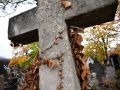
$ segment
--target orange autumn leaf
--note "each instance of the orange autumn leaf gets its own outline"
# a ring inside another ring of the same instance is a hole
[[[29,57],[27,56],[21,56],[17,57],[13,57],[12,59],[10,59],[9,67],[11,67],[21,63],[26,61]]]
[[[70,1],[66,0],[62,0],[62,5],[63,5],[65,9],[71,7],[72,3]]]
[[[17,64],[18,62],[16,58],[17,57],[13,57],[11,60],[10,58],[9,67],[11,67]]]

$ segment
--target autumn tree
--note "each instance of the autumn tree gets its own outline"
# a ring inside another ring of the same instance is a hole
[[[102,61],[106,60],[108,57],[107,52],[109,48],[110,50],[110,43],[115,40],[118,35],[118,34],[117,30],[113,27],[113,22],[108,22],[110,23],[106,23],[101,25],[96,25],[96,26],[85,29],[85,33],[88,33],[84,35],[86,35],[85,38],[88,42],[89,43],[85,46],[84,53],[89,56],[90,56],[95,59]]]
[[[9,66],[12,67],[18,65],[21,67],[25,67],[29,65],[31,63],[32,63],[35,58],[36,58],[39,51],[38,42],[36,42],[26,45],[21,45],[21,43],[18,47],[14,47],[14,43],[12,46],[13,46],[13,51],[14,49],[13,54],[14,54],[12,58],[10,60]]]
[[[102,61],[107,60],[108,56],[107,52],[109,52],[107,51],[111,49],[111,48],[110,44],[117,39],[118,39],[120,30],[119,31],[120,25],[120,0],[119,1],[119,3],[116,14],[115,19],[114,21],[106,23],[99,25],[98,25],[91,27],[86,28],[85,31],[84,35],[86,40],[88,43],[85,45],[84,52],[87,56],[91,56],[94,59],[96,59],[102,62]]]

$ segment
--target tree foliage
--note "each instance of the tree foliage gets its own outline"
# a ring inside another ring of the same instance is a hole
[[[115,48],[114,48],[110,51],[109,52],[110,56],[112,54],[116,54],[120,55],[120,44],[117,44]]]
[[[117,37],[119,33],[117,29],[113,26],[114,22],[107,22],[109,23],[100,24],[102,25],[97,25],[93,27],[90,27],[85,30],[85,36],[86,34],[85,38],[88,42],[88,43],[85,47],[84,51],[86,55],[91,56],[91,57],[100,61],[102,61],[106,60],[108,56],[107,53],[108,49],[112,48],[110,46],[111,42],[115,40]]]
[[[115,49],[115,53],[119,55],[120,55],[120,44],[117,44],[116,48]]]
[[[16,65],[19,65],[21,67],[25,67],[29,65],[31,62],[32,64],[32,61],[36,58],[39,51],[38,43],[36,42],[34,42],[34,43],[22,46],[22,48],[20,45],[18,49],[18,47],[16,48],[17,47],[14,48],[15,52],[13,57],[12,57],[10,61],[9,66],[12,67]]]
[[[120,25],[120,0],[119,3],[116,14],[115,19],[114,21],[106,23],[99,25],[98,25],[91,27],[85,29],[85,34],[84,32],[85,38],[88,42],[89,43],[85,46],[84,51],[84,52],[87,56],[91,56],[94,59],[96,59],[102,62],[103,61],[107,59],[108,55],[107,56],[108,50],[112,49],[111,48],[110,44],[117,39],[119,39],[119,37],[120,33],[119,35],[120,29],[119,31]],[[119,45],[118,47],[117,45],[116,52],[119,53],[119,47],[118,49]]]

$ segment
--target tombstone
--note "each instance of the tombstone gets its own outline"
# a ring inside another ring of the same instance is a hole
[[[0,77],[0,90],[4,90],[4,78],[2,77]]]
[[[66,9],[61,5],[61,1],[65,1],[63,0],[37,0],[38,4],[38,6],[37,7],[25,12],[11,18],[10,17],[9,24],[8,33],[8,37],[11,41],[15,43],[15,42],[19,43],[26,44],[39,40],[40,50],[40,56],[41,58],[45,56],[52,58],[56,57],[61,51],[64,53],[63,58],[64,62],[62,67],[63,71],[63,75],[64,77],[62,81],[63,86],[63,90],[80,90],[80,83],[76,74],[75,65],[74,63],[70,45],[68,35],[67,26],[72,26],[70,25],[81,27],[81,26],[85,27],[93,25],[102,23],[113,20],[114,18],[117,6],[117,0],[67,0],[71,2],[71,7]],[[54,69],[49,68],[45,65],[41,65],[39,70],[40,82],[39,84],[40,90],[56,90],[56,89],[60,82],[60,79],[58,75],[58,68]],[[61,40],[60,38],[57,45],[52,46],[55,40],[55,37],[59,35],[63,36]]]
[[[112,65],[115,69],[116,70],[120,69],[120,62],[119,55],[117,54],[114,54],[110,55],[108,59],[111,66]]]
[[[93,72],[97,73],[96,74],[96,76],[99,82],[101,82],[103,77],[105,76],[105,68],[101,65],[103,64],[101,64],[97,61],[95,59],[93,66]]]

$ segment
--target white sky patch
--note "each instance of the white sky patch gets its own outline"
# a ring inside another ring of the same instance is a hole
[[[13,50],[11,46],[10,45],[10,40],[8,40],[8,24],[9,18],[14,16],[20,13],[28,10],[36,6],[35,4],[27,4],[25,5],[20,5],[17,9],[15,13],[14,11],[14,13],[4,17],[0,17],[0,56],[6,57],[7,58],[11,58],[13,54]]]
[[[7,17],[5,18],[0,18],[0,56],[6,57],[9,58],[12,56],[12,47],[10,47],[10,40],[9,42],[7,33],[8,23],[8,18]]]
[[[83,46],[88,43],[85,39],[84,37],[85,37],[84,33],[81,33],[81,34],[83,38],[83,42],[82,40],[81,45],[83,45]]]
[[[115,42],[117,41],[113,41],[110,45],[111,48],[115,48],[117,43]]]

